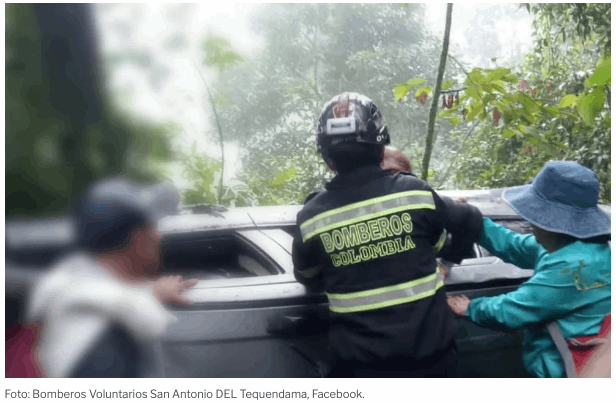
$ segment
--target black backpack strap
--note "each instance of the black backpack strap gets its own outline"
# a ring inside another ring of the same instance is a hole
[[[546,327],[560,354],[565,366],[565,370],[567,378],[575,378],[576,376],[575,368],[573,358],[566,341],[565,340],[556,321],[551,321],[553,322],[548,323]]]

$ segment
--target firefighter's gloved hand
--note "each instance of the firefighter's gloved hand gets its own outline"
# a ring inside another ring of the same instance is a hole
[[[474,257],[474,244],[479,240],[483,224],[483,217],[478,208],[465,202],[467,200],[459,199],[455,201],[446,197],[441,197],[446,207],[446,215],[445,228],[449,234],[446,242],[439,256],[447,260],[458,264],[464,259]]]
[[[451,234],[447,234],[447,239],[442,249],[437,255],[438,257],[455,264],[460,264],[463,259],[470,258],[474,256],[473,244],[470,240],[467,242],[462,242],[462,240],[453,241]]]

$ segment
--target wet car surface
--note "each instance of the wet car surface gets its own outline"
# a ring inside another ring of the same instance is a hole
[[[158,225],[162,238],[162,273],[177,274],[200,280],[195,287],[186,293],[192,305],[171,308],[179,320],[169,328],[161,344],[166,377],[318,377],[324,374],[327,361],[327,335],[329,310],[326,295],[308,292],[304,286],[295,281],[291,257],[292,235],[295,217],[301,206],[278,206],[211,210],[206,213],[195,213],[195,209],[188,209],[181,214],[164,218]],[[7,294],[22,295],[41,272],[60,255],[70,250],[74,237],[70,218],[59,218],[44,225],[28,222],[10,222],[6,228],[7,261],[6,280]],[[523,335],[521,331],[504,332],[485,329],[462,318],[457,338],[459,353],[459,372],[461,377],[526,377],[521,360]],[[534,271],[507,264],[476,245],[473,256],[454,266],[445,281],[447,295],[465,294],[470,298],[503,294],[514,290],[532,275]],[[529,233],[528,224],[499,199],[503,190],[484,191],[447,191],[440,194],[453,198],[466,198],[486,216],[518,232]]]

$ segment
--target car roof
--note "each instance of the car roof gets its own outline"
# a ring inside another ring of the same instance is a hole
[[[283,206],[271,206],[236,208],[230,208],[225,211],[218,211],[214,213],[201,214],[197,213],[169,216],[159,221],[159,230],[162,234],[183,233],[198,231],[225,229],[280,227],[285,226],[294,226],[297,214],[303,206],[299,205],[285,205]],[[461,198],[466,198],[469,203],[479,208],[483,215],[497,219],[501,218],[519,219],[519,215],[501,200],[502,189],[494,190],[477,190],[467,191],[463,190],[445,191],[437,191],[439,195],[454,199]]]
[[[289,227],[295,224],[297,214],[303,205],[285,205],[283,206],[268,206],[213,209],[208,213],[195,213],[174,215],[163,218],[158,224],[161,234],[177,234],[207,231],[263,228],[274,227]],[[67,246],[75,241],[77,234],[75,220],[70,216],[60,216],[60,217],[29,220],[7,220],[5,228],[6,242],[7,249],[15,249],[45,247],[50,248]],[[439,195],[454,199],[461,198],[466,198],[469,203],[477,207],[483,215],[496,219],[520,219],[519,215],[508,206],[501,198],[503,189],[491,189],[487,190],[459,190],[437,191]],[[600,205],[601,209],[611,216],[611,206]]]
[[[209,230],[233,229],[263,227],[270,227],[291,226],[295,224],[297,214],[302,207],[301,205],[286,205],[284,206],[273,206],[251,207],[229,208],[224,211],[217,211],[214,213],[202,213],[182,214],[164,217],[159,223],[158,228],[162,234]]]

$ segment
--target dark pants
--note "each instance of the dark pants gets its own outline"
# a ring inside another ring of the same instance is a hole
[[[457,377],[457,358],[458,354],[455,342],[452,342],[448,349],[436,353],[419,361],[414,361],[398,358],[386,360],[376,363],[364,363],[353,361],[339,361],[334,364],[326,376],[332,378],[450,378]]]

